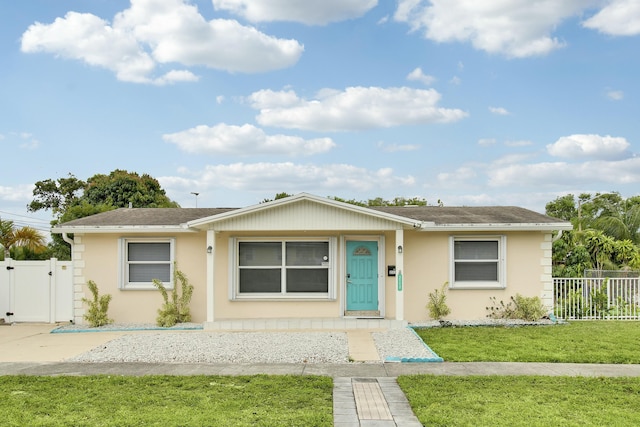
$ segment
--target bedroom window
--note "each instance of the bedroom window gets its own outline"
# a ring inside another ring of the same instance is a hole
[[[450,283],[452,288],[506,288],[506,262],[505,258],[506,248],[506,236],[483,236],[481,237],[450,237],[450,256],[451,262]]]
[[[174,239],[121,239],[120,243],[122,279],[121,284],[121,289],[156,289],[152,281],[155,279],[161,280],[167,289],[172,289],[173,287]]]
[[[333,245],[330,240],[274,240],[262,241],[238,240],[236,244],[237,255],[234,297],[265,298],[331,298],[333,294]]]

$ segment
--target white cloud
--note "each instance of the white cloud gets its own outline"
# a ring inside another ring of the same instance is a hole
[[[422,69],[419,67],[413,70],[412,72],[407,75],[407,80],[414,81],[418,81],[422,83],[427,86],[431,85],[435,82],[436,78],[430,75],[427,75],[423,73]]]
[[[23,184],[16,186],[4,186],[0,185],[0,201],[7,202],[28,202],[33,200],[33,194],[34,184]]]
[[[380,149],[386,152],[398,152],[415,151],[420,149],[420,146],[416,144],[387,144],[381,141],[377,145]]]
[[[175,144],[182,150],[189,153],[202,153],[214,155],[232,155],[241,156],[266,154],[271,155],[286,155],[290,156],[311,155],[327,152],[337,145],[329,138],[322,138],[307,140],[296,136],[284,135],[268,135],[261,129],[249,124],[241,126],[229,125],[223,123],[212,127],[202,125],[180,132],[162,135],[164,140]]]
[[[459,167],[459,168],[452,172],[440,173],[437,176],[437,180],[440,186],[448,188],[454,188],[458,187],[462,185],[466,185],[477,178],[477,172],[471,167],[467,166]]]
[[[624,98],[624,94],[623,91],[615,90],[609,90],[606,94],[609,99],[616,101],[622,100]]]
[[[377,0],[334,0],[312,1],[288,0],[213,0],[214,8],[227,11],[243,17],[252,22],[289,21],[298,22],[310,25],[323,25],[333,22],[360,17],[377,5]]]
[[[592,17],[583,22],[583,26],[587,28],[594,29],[602,33],[617,36],[632,36],[640,34],[640,3],[636,0],[611,0],[609,4]]]
[[[112,24],[94,15],[87,13],[68,12],[64,18],[56,18],[52,24],[34,23],[23,33],[21,48],[26,53],[45,52],[71,59],[81,60],[88,64],[108,69],[116,73],[117,78],[122,81],[163,85],[176,82],[198,80],[197,76],[188,70],[171,70],[161,76],[153,77],[158,64],[176,63],[188,66],[203,66],[233,72],[256,73],[292,66],[303,52],[303,47],[296,41],[275,38],[260,32],[254,28],[241,25],[237,21],[220,19],[206,21],[195,6],[189,4],[184,0],[131,0],[131,6],[115,16]]]
[[[568,158],[588,158],[604,160],[614,160],[627,158],[631,155],[629,151],[630,144],[625,138],[619,137],[604,136],[589,134],[576,134],[559,138],[555,143],[547,145],[547,150],[552,156]]]
[[[192,188],[219,190],[225,189],[241,191],[257,191],[263,193],[282,191],[297,193],[302,191],[323,194],[348,191],[361,192],[373,192],[382,189],[406,188],[415,185],[415,179],[411,176],[396,176],[391,168],[372,170],[345,164],[329,164],[325,165],[297,164],[290,162],[281,163],[237,163],[225,165],[211,165],[200,171],[194,171],[184,168],[177,172],[187,176],[158,178],[162,186],[172,191],[186,191]]]
[[[421,90],[406,87],[390,88],[368,87],[348,87],[344,91],[324,90],[317,99],[307,100],[298,98],[293,91],[282,92],[260,91],[251,95],[252,106],[261,110],[256,119],[260,125],[321,131],[341,131],[391,127],[405,125],[454,122],[465,118],[468,114],[462,110],[437,107],[441,95],[433,89]]]
[[[605,185],[609,187],[640,183],[640,156],[618,161],[592,161],[580,163],[552,162],[529,164],[513,164],[500,168],[493,167],[488,170],[489,185],[495,187],[507,187],[511,186],[536,188],[545,187],[556,188],[560,187]]]
[[[491,53],[505,55],[509,57],[526,57],[545,54],[564,46],[564,42],[552,36],[552,32],[563,20],[576,15],[592,4],[596,4],[598,0],[514,0],[506,1],[484,0],[461,0],[453,2],[449,0],[399,0],[394,19],[400,22],[406,22],[415,31],[421,31],[427,39],[438,42],[469,42],[477,49]]]
[[[457,77],[459,76],[455,76],[451,78],[449,82],[454,85],[460,85],[462,82],[461,78]]]
[[[502,107],[489,107],[489,111],[494,114],[499,115],[510,115],[511,113],[506,109]]]

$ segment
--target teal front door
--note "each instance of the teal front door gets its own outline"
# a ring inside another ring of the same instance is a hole
[[[346,307],[346,311],[378,311],[378,241],[346,241],[347,260],[346,299],[347,302]]]

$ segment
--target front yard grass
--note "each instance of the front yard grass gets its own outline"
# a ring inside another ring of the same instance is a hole
[[[422,424],[432,426],[548,426],[552,425],[573,426],[640,426],[640,378],[595,378],[573,377],[509,376],[460,377],[413,375],[398,377],[398,383],[407,396],[412,408]]]
[[[206,426],[333,426],[332,399],[333,383],[331,378],[312,376],[273,376],[260,375],[235,377],[219,376],[156,376],[134,377],[109,376],[65,377],[0,376],[0,410],[3,426],[111,426],[134,425],[163,426],[191,425]]]
[[[548,362],[636,364],[640,363],[640,323],[620,321],[575,321],[568,324],[541,326],[501,327],[480,326],[476,327],[453,327],[416,329],[417,333],[430,348],[447,362]]]

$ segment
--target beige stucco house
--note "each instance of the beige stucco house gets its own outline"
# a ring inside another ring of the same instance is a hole
[[[427,295],[448,281],[447,302],[451,309],[450,319],[481,319],[486,317],[491,297],[507,301],[511,295],[539,296],[551,308],[552,302],[551,252],[553,232],[571,229],[571,224],[526,209],[515,207],[387,207],[365,208],[303,193],[291,197],[242,208],[178,208],[174,209],[124,208],[71,221],[53,228],[72,245],[75,291],[75,322],[82,323],[85,310],[81,297],[91,297],[85,285],[89,279],[97,283],[101,294],[108,293],[113,297],[108,314],[118,322],[154,322],[163,299],[150,280],[158,278],[171,288],[174,267],[183,272],[195,287],[191,303],[192,320],[204,323],[206,328],[254,325],[281,327],[296,325],[303,327],[339,326],[357,319],[415,323],[428,320]]]

